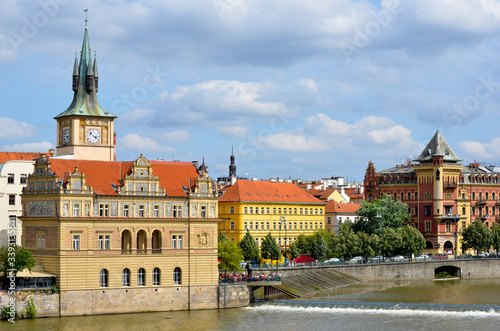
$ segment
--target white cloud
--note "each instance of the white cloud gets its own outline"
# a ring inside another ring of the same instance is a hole
[[[458,144],[463,151],[466,155],[465,156],[471,159],[475,159],[479,161],[487,161],[489,160],[498,161],[498,152],[500,149],[500,136],[492,139],[491,143],[482,143],[474,141],[465,141]]]
[[[9,145],[5,145],[1,146],[1,149],[5,151],[26,152],[36,152],[47,153],[49,149],[54,148],[53,144],[47,141],[41,141],[43,142],[21,143],[17,143]]]
[[[218,127],[217,130],[221,133],[227,136],[237,138],[241,138],[245,137],[249,134],[250,130],[245,126],[231,126],[229,127]]]
[[[176,152],[176,149],[168,146],[164,146],[153,140],[151,138],[139,136],[138,134],[128,134],[120,139],[120,143],[117,148],[123,148],[136,150],[137,153],[146,152],[167,153],[171,153]]]
[[[192,139],[191,138],[190,134],[186,131],[182,130],[175,130],[177,131],[165,132],[161,135],[161,139],[162,139],[169,142],[188,142]]]
[[[277,149],[288,151],[307,152],[312,152],[325,151],[329,149],[328,145],[320,141],[314,137],[307,137],[303,135],[299,134],[287,133],[278,133],[265,137],[264,139],[267,145],[272,148]]]
[[[19,121],[4,117],[0,117],[0,139],[15,139],[32,137],[36,132],[36,127],[28,123]]]

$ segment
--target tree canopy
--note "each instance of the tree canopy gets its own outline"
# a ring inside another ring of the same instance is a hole
[[[360,253],[361,241],[359,237],[354,233],[351,227],[348,223],[345,223],[340,229],[339,233],[337,237],[335,250],[342,258],[347,259],[351,257]]]
[[[9,269],[15,270],[17,272],[27,269],[31,271],[37,261],[32,257],[32,253],[27,249],[17,245],[8,245],[0,247],[0,273],[2,273],[3,277],[7,277],[9,273]]]
[[[398,230],[402,228],[406,221],[410,220],[410,217],[407,204],[403,203],[399,200],[395,200],[389,195],[383,194],[378,200],[363,202],[357,213],[360,220],[353,224],[353,229],[355,232],[362,231],[370,234],[374,233],[380,235],[385,228],[392,228]]]
[[[261,256],[265,259],[270,259],[272,265],[272,261],[281,259],[281,250],[277,243],[275,238],[273,237],[272,236],[270,231],[266,236],[261,246]]]
[[[497,254],[500,249],[500,224],[497,223],[493,223],[490,230],[491,231],[492,239],[492,244],[494,249],[496,250]]]
[[[406,224],[401,231],[402,242],[401,245],[401,253],[410,255],[411,253],[416,255],[421,253],[425,248],[425,240],[422,234],[415,228]]]
[[[480,220],[476,220],[476,221],[464,229],[462,235],[462,250],[467,250],[472,248],[480,252],[489,250],[489,249],[493,242],[491,232]]]
[[[316,259],[318,260],[322,260],[326,258],[328,253],[328,247],[326,242],[321,233],[317,232],[316,233],[313,237],[312,245],[311,250],[311,256]]]
[[[218,249],[219,269],[226,270],[236,271],[238,272],[242,271],[241,266],[240,268],[240,263],[243,259],[243,255],[240,249],[236,243],[231,240],[227,239],[227,237],[224,239],[219,236],[220,240],[218,242]]]
[[[297,243],[294,241],[289,245],[288,254],[289,257],[292,261],[300,256],[301,252],[299,250],[297,246]]]
[[[243,255],[245,261],[250,261],[252,260],[259,261],[260,258],[260,254],[258,245],[255,240],[250,233],[248,229],[246,233],[242,239],[238,244],[239,248],[240,248]]]

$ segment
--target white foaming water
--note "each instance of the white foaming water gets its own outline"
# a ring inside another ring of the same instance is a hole
[[[500,313],[495,311],[492,307],[489,311],[446,311],[440,310],[434,311],[430,310],[396,309],[386,309],[382,308],[378,309],[370,309],[354,307],[338,308],[340,307],[318,307],[284,306],[263,305],[259,306],[247,307],[246,309],[257,313],[264,312],[271,312],[307,313],[324,314],[339,313],[344,314],[377,315],[400,316],[400,317],[409,316],[418,316],[462,318],[479,318],[483,317],[494,318],[500,318]],[[394,306],[399,305],[395,303]]]

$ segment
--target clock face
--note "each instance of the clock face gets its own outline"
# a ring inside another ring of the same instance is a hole
[[[87,139],[90,143],[94,144],[98,142],[99,142],[100,138],[100,129],[89,129],[87,132]]]
[[[65,144],[69,143],[70,137],[70,130],[68,129],[64,129],[63,134],[63,143]]]

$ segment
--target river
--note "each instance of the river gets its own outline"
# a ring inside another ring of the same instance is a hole
[[[0,330],[58,331],[63,330],[108,330],[112,331],[139,330],[263,330],[368,330],[372,331],[383,330],[500,330],[500,279],[483,279],[481,280],[457,280],[402,282],[370,282],[351,286],[306,299],[265,301],[253,304],[249,307],[237,309],[128,314],[36,319],[32,320],[20,320],[13,324],[4,321],[0,323]]]

